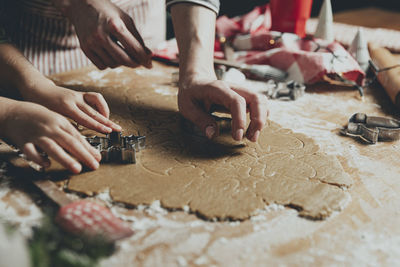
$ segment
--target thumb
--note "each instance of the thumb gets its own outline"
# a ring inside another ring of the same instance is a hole
[[[189,111],[187,112],[182,112],[182,114],[196,126],[200,129],[203,134],[209,139],[211,139],[214,137],[218,136],[219,132],[219,130],[216,122],[212,116],[204,111],[203,109],[198,106],[194,104],[193,104],[191,108],[187,109]]]

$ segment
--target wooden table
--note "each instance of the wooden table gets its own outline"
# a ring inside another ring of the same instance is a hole
[[[400,158],[400,143],[379,143],[375,145],[365,145],[350,138],[339,136],[339,130],[353,113],[362,112],[372,115],[396,116],[396,112],[382,89],[377,86],[367,90],[365,102],[361,102],[356,91],[321,84],[311,87],[305,96],[294,102],[269,101],[269,106],[271,114],[270,118],[284,127],[313,137],[326,153],[336,155],[345,169],[354,180],[354,184],[349,190],[352,198],[342,212],[335,214],[325,221],[312,221],[299,217],[294,209],[271,206],[265,211],[249,220],[241,222],[215,222],[205,221],[184,211],[168,212],[155,203],[151,206],[128,209],[113,204],[112,211],[131,223],[136,232],[134,236],[118,243],[119,249],[113,256],[102,261],[101,266],[256,266],[353,265],[362,266],[371,265],[400,266],[400,166],[398,162]],[[176,92],[170,81],[174,68],[156,64],[154,70],[120,68],[101,72],[92,68],[75,71],[72,79],[63,85],[75,87],[90,77],[102,77],[103,83],[97,89],[104,94],[106,98],[113,97],[104,89],[112,78],[117,80],[121,73],[131,72],[132,77],[148,84],[150,90],[162,89],[171,92]],[[40,211],[35,203],[31,201],[25,190],[9,189],[3,184],[0,188],[0,216],[8,216],[10,221],[21,222],[22,229],[28,232],[31,225],[37,223],[40,217]],[[52,77],[57,81],[70,74],[57,75]],[[98,196],[107,202],[107,196]]]
[[[337,22],[366,27],[377,28],[385,28],[389,29],[400,30],[400,13],[388,10],[384,10],[370,7],[372,8],[367,8],[355,10],[344,11],[334,14],[334,21]]]

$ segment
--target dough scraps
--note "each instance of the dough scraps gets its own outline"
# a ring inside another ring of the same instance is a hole
[[[344,171],[336,157],[319,152],[319,148],[310,137],[281,128],[277,123],[270,122],[262,132],[257,143],[252,143],[246,140],[242,142],[234,142],[229,133],[224,134],[212,141],[189,133],[183,129],[181,117],[177,111],[176,96],[165,96],[156,93],[151,84],[165,84],[165,79],[142,79],[129,70],[124,70],[119,76],[113,73],[107,86],[100,87],[89,81],[83,81],[90,87],[79,85],[73,87],[77,89],[103,92],[114,113],[111,117],[124,128],[124,134],[139,134],[146,135],[146,149],[137,154],[139,161],[135,164],[104,164],[96,171],[84,173],[70,177],[67,189],[91,195],[109,190],[112,200],[132,206],[144,204],[149,205],[158,199],[164,208],[173,209],[182,209],[187,205],[193,213],[208,219],[225,219],[240,220],[247,219],[269,204],[275,203],[297,209],[300,216],[316,219],[324,219],[334,211],[340,211],[351,197],[345,189],[351,186],[352,180]],[[120,84],[121,78],[132,80],[132,88]],[[64,76],[56,82],[68,81],[68,76]]]

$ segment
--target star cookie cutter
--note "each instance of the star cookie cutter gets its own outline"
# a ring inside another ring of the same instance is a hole
[[[134,135],[124,136],[119,132],[113,132],[103,137],[95,136],[85,138],[89,143],[101,153],[102,158],[102,162],[108,163],[111,162],[117,162],[127,164],[132,164],[136,163],[136,153],[145,148],[145,144],[146,136],[136,136]]]

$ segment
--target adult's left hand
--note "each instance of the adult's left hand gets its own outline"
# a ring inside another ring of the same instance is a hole
[[[114,68],[123,65],[131,67],[137,67],[142,65],[148,68],[152,67],[151,59],[152,53],[146,46],[131,17],[109,0],[52,0],[55,4],[70,20],[74,26],[80,42],[81,48],[88,58],[100,69],[104,69],[108,67]]]

